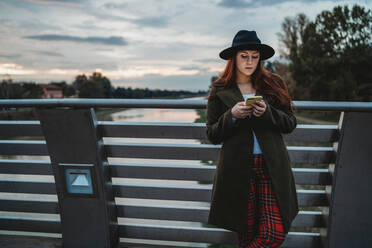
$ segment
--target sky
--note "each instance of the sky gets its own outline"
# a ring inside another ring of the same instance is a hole
[[[281,31],[281,24],[285,17],[293,17],[299,13],[303,13],[312,21],[322,10],[331,10],[338,5],[349,5],[358,4],[372,10],[372,0],[346,1],[326,1],[264,0],[260,1],[242,0],[122,0],[0,0],[0,80],[11,78],[15,82],[22,80],[43,83],[65,81],[70,84],[80,74],[90,75],[97,70],[108,77],[114,87],[123,87],[196,91],[207,90],[212,76],[217,76],[224,68],[226,61],[219,58],[219,52],[231,45],[234,35],[241,29],[256,31],[262,43],[272,46],[277,53],[268,61],[278,60],[280,44],[277,33]]]

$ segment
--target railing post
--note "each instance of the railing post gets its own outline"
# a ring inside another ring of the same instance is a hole
[[[372,203],[372,186],[371,182],[372,168],[372,149],[372,133],[371,129],[372,117],[372,113],[368,113],[346,112],[343,118],[333,181],[330,209],[330,217],[328,229],[329,248],[358,247],[369,247],[372,243],[372,221],[371,217]]]
[[[53,168],[59,204],[62,228],[63,245],[68,248],[77,247],[81,248],[88,247],[106,248],[118,247],[117,219],[111,180],[103,145],[102,137],[97,128],[97,122],[93,108],[87,109],[76,109],[64,108],[45,109],[39,108],[37,111],[47,146]]]

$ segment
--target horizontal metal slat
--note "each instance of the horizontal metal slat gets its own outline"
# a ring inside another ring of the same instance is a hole
[[[116,177],[155,179],[180,180],[212,181],[217,166],[193,165],[180,165],[158,164],[151,164],[151,165],[131,163],[110,163],[111,176]],[[0,159],[0,174],[20,174],[43,175],[53,175],[51,163],[47,161],[22,160]],[[296,184],[315,185],[332,185],[332,176],[328,169],[300,168],[293,168],[292,170],[294,174]]]
[[[198,165],[178,165],[158,164],[154,164],[118,163],[111,163],[109,164],[112,177],[138,178],[147,179],[156,179],[179,180],[208,181],[212,181],[216,170],[216,166]],[[294,174],[296,184],[317,185],[328,185],[332,184],[332,178],[330,172],[326,169],[302,168],[293,168],[292,170]]]
[[[61,225],[59,220],[50,218],[51,219],[40,219],[30,218],[18,217],[0,216],[0,229],[2,230],[25,231],[34,232],[57,233],[61,233]]]
[[[46,194],[56,194],[56,190],[54,180],[32,180],[12,179],[0,179],[0,192],[22,193]]]
[[[210,198],[211,188],[210,186],[170,186],[143,184],[121,183],[123,184],[113,184],[114,195],[117,197],[134,198],[154,199],[173,200],[196,201],[209,201]]]
[[[295,182],[296,184],[307,185],[332,185],[332,176],[331,172],[327,169],[307,168],[292,168],[292,171],[294,175]]]
[[[105,146],[106,152],[108,157],[116,157],[139,158],[168,159],[195,160],[212,160],[217,158],[218,154],[219,147],[212,145],[203,145],[181,144],[170,144],[138,143],[110,142],[105,142]]]
[[[173,241],[198,242],[220,244],[237,244],[236,233],[222,229],[216,228],[190,227],[162,226],[143,224],[121,224],[118,229],[120,237],[140,239],[166,240]],[[320,233],[289,232],[283,244],[283,247],[319,248],[323,247],[320,241]]]
[[[49,155],[45,141],[25,140],[0,140],[0,155],[28,155],[47,156]]]
[[[201,160],[216,160],[221,145],[204,145],[182,144],[164,144],[111,142],[105,141],[105,149],[108,157],[144,158],[161,159]],[[309,147],[287,146],[291,161],[295,163],[333,163],[335,160],[335,149],[332,147]],[[0,155],[48,155],[47,147],[45,141],[1,140],[0,143]]]
[[[27,236],[26,237],[27,233],[23,233],[22,235],[8,235],[0,234],[0,247],[9,248],[26,248],[24,247],[31,248],[61,248],[63,244],[62,245],[62,240],[61,238],[53,237],[31,236]],[[32,233],[33,236],[36,233]],[[59,234],[55,234],[56,236]]]
[[[291,133],[287,134],[283,134],[283,137],[285,141],[290,142],[337,142],[339,138],[339,127],[336,125],[316,125],[298,124],[296,128]]]
[[[142,239],[135,239],[121,238],[121,240],[119,246],[121,248],[202,248],[207,247],[205,243],[177,242],[175,245],[175,241],[165,241]]]
[[[22,212],[41,213],[57,214],[59,213],[59,209],[58,202],[55,200],[33,199],[23,198],[25,199],[13,198],[6,198],[2,197],[1,199],[0,197],[0,211]]]
[[[47,161],[37,160],[39,161],[33,160],[20,160],[4,159],[0,159],[0,173],[3,174],[21,174],[42,175],[53,175],[53,172],[51,163]]]
[[[108,157],[144,158],[161,159],[195,160],[217,160],[219,150],[221,149],[221,145],[205,145],[183,144],[170,144],[136,143],[112,142],[105,142],[106,153]],[[287,146],[291,161],[295,163],[332,163],[335,159],[335,149],[331,147],[309,147]]]
[[[200,207],[194,206],[190,207],[157,205],[135,204],[117,204],[117,213],[118,217],[132,218],[149,219],[171,220],[176,221],[207,222],[209,211],[209,207]],[[58,202],[51,200],[44,200],[38,199],[36,200],[30,199],[0,198],[0,211],[23,212],[40,213],[59,214]],[[300,211],[293,223],[292,226],[299,227],[325,227],[325,219],[328,217],[317,211]]]
[[[179,180],[212,181],[217,166],[194,165],[183,165],[161,164],[150,164],[128,163],[109,163],[110,171],[112,177],[139,178],[148,179],[156,179]]]
[[[117,197],[150,199],[169,200],[194,201],[210,202],[211,192],[212,186],[205,185],[195,186],[170,186],[143,184],[122,183],[122,184],[113,184],[114,195]],[[329,206],[329,200],[325,190],[297,190],[299,205],[304,206]]]
[[[144,122],[124,122],[100,121],[98,127],[101,129],[103,137],[114,137],[137,138],[155,138],[178,139],[207,139],[205,123],[174,123]],[[313,142],[334,142],[338,140],[339,134],[339,130],[337,125],[309,125],[299,124],[292,133],[283,135],[286,141]]]
[[[126,122],[100,121],[98,123],[98,127],[102,132],[102,137],[112,137],[135,138],[155,138],[178,139],[206,139],[205,130],[205,123],[183,123],[161,122]]]
[[[291,163],[296,163],[317,164],[325,164],[334,163],[336,158],[336,150],[332,147],[309,147],[291,146],[287,146],[287,149],[289,153]]]
[[[207,139],[205,123],[182,123],[146,122],[136,122],[98,121],[98,127],[102,133],[103,137],[152,138],[183,139]],[[283,135],[286,141],[313,142],[336,142],[339,137],[339,129],[337,125],[309,125],[299,124],[292,133]],[[39,121],[0,121],[0,137],[14,137],[18,136],[43,137],[41,126]]]
[[[180,206],[149,205],[141,204],[117,204],[117,216],[120,217],[130,218],[151,219],[167,220],[178,221],[183,221],[198,222],[207,223],[209,211],[209,207],[200,207],[192,206],[188,207]],[[295,218],[291,226],[298,227],[325,227],[325,218],[328,218],[319,211],[300,211],[296,218]]]
[[[27,136],[32,137],[39,136],[43,137],[44,136],[41,129],[40,122],[38,121],[14,121],[10,120],[8,121],[0,121],[0,137],[8,137]]]
[[[15,108],[26,107],[78,107],[92,108],[94,107],[117,108],[156,108],[179,109],[205,109],[207,104],[207,100],[172,99],[79,99],[66,98],[62,99],[0,99],[0,107],[11,107]],[[372,108],[372,103],[368,102],[358,102],[336,101],[293,101],[294,104],[297,110],[329,111],[339,111],[371,112]]]

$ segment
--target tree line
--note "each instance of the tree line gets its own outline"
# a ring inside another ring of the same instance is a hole
[[[87,77],[83,74],[77,76],[72,84],[73,88],[77,90],[79,97],[84,98],[166,98],[189,97],[201,95],[205,95],[207,91],[200,91],[194,92],[183,90],[166,90],[143,88],[121,87],[112,87],[110,80],[99,72],[94,72],[91,76]]]
[[[372,101],[372,45],[371,41],[372,19],[371,10],[355,5],[350,8],[346,6],[337,6],[331,11],[326,10],[317,15],[314,21],[310,21],[308,17],[302,13],[298,14],[294,17],[286,17],[282,24],[282,31],[277,34],[281,45],[280,53],[285,62],[277,61],[265,63],[268,69],[281,75],[288,84],[289,91],[295,100],[362,101]]]
[[[50,84],[58,86],[61,88],[64,97],[68,97],[75,96],[79,98],[136,98],[134,99],[143,98],[168,98],[191,97],[195,96],[206,95],[207,91],[200,91],[194,92],[183,90],[166,90],[142,88],[122,87],[113,87],[109,79],[100,72],[93,72],[92,75],[87,76],[83,74],[76,76],[72,84],[68,84],[64,81],[60,82],[51,82]],[[43,94],[42,88],[36,82],[14,82],[11,79],[3,80],[0,84],[0,99],[13,99],[36,98],[42,98]]]

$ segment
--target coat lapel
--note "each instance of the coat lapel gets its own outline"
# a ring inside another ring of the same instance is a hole
[[[234,106],[237,102],[242,101],[244,101],[244,99],[237,85],[235,84],[236,83],[232,84],[232,87],[218,91],[216,94],[222,101],[222,102],[230,108]]]

